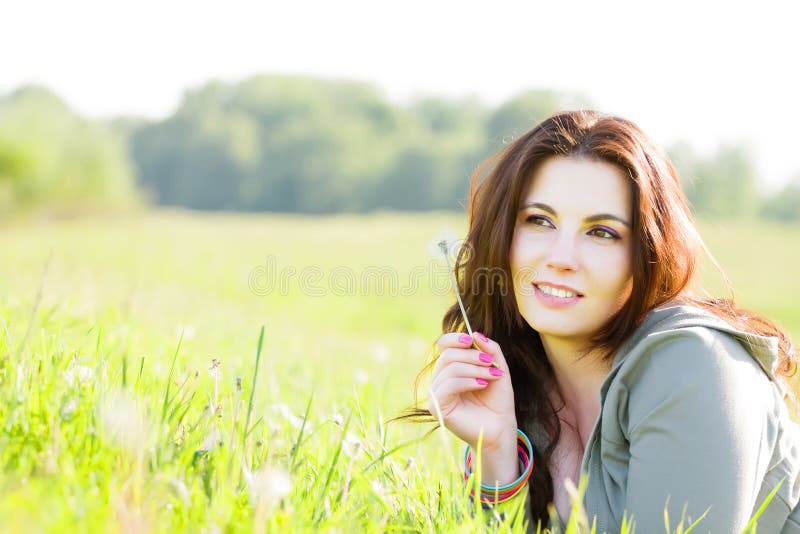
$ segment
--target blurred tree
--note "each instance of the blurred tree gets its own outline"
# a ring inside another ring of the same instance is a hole
[[[712,156],[704,158],[698,155],[686,142],[675,144],[669,151],[672,159],[681,177],[690,205],[696,214],[716,218],[751,217],[757,214],[759,207],[759,199],[756,188],[757,175],[750,151],[746,146],[729,145],[720,147]]]
[[[61,212],[74,212],[84,209],[117,209],[134,205],[138,202],[131,165],[123,138],[104,125],[83,120],[72,113],[58,97],[47,89],[31,85],[18,90],[0,99],[0,214],[37,209]]]
[[[559,110],[593,108],[590,100],[579,94],[570,94],[549,90],[538,89],[526,91],[513,97],[501,105],[489,116],[486,126],[486,136],[490,152],[494,152],[510,141],[517,138],[535,125],[555,112]]]
[[[800,221],[800,174],[798,174],[785,186],[778,192],[768,197],[765,201],[761,210],[761,214],[764,218],[784,222],[796,222]]]
[[[175,116],[166,121],[140,130],[134,137],[134,153],[140,166],[142,181],[155,192],[160,202],[209,209],[234,209],[315,212],[363,209],[366,192],[384,172],[402,146],[410,121],[384,100],[374,88],[366,84],[281,76],[258,76],[234,85],[213,82],[187,95]]]
[[[485,110],[476,99],[450,100],[439,98],[425,98],[412,103],[406,112],[413,122],[401,140],[402,144],[391,165],[374,186],[368,200],[369,207],[407,210],[458,209],[462,206],[472,170],[478,161],[483,157]]]

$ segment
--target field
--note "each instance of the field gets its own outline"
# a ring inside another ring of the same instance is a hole
[[[429,427],[386,421],[411,403],[414,378],[437,336],[442,311],[450,304],[445,267],[429,256],[428,243],[446,227],[461,235],[465,219],[452,214],[384,214],[315,218],[160,211],[136,216],[0,226],[0,513],[4,531],[208,532],[319,531],[473,531],[481,523],[466,514],[459,463],[463,445],[441,432],[419,440]],[[700,226],[708,245],[733,282],[740,304],[773,317],[796,339],[800,339],[800,281],[795,277],[800,229],[749,222],[705,223]],[[725,295],[719,275],[705,263],[702,276],[716,293]]]

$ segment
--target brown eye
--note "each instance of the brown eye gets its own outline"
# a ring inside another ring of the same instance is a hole
[[[532,225],[536,226],[551,227],[555,227],[552,223],[547,217],[536,215],[531,215],[525,218],[525,222]]]
[[[589,233],[591,235],[605,239],[609,239],[616,240],[620,239],[619,235],[615,232],[607,228],[603,227],[597,227],[592,229]]]

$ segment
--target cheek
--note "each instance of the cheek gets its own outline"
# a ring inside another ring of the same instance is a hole
[[[509,253],[509,262],[512,273],[514,273],[520,269],[524,262],[525,255],[525,250],[524,241],[521,237],[518,231],[515,231],[512,241]]]
[[[608,288],[610,292],[619,293],[621,290],[630,288],[632,273],[632,261],[631,256],[628,250],[623,248],[610,248],[600,253],[596,250],[587,255],[592,265],[588,271],[592,273],[595,283],[599,284]]]
[[[523,231],[517,231],[513,237],[509,257],[512,270],[518,270],[530,266],[541,258],[552,244],[547,236],[537,234]]]
[[[511,248],[509,252],[509,263],[514,293],[518,303],[518,305],[527,294],[525,289],[529,287],[529,283],[535,278],[535,259],[536,251],[530,240],[526,238],[525,234],[516,232],[512,240]]]

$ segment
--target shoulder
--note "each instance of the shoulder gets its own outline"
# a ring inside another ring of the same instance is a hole
[[[726,329],[721,320],[699,314],[692,321],[679,320],[673,316],[664,318],[659,324],[651,323],[628,348],[624,357],[609,377],[604,404],[615,405],[614,412],[625,417],[631,428],[659,413],[665,420],[672,418],[678,425],[688,414],[700,420],[731,419],[746,401],[750,410],[767,410],[774,397],[770,380],[751,350],[733,331]]]
[[[647,370],[670,375],[681,375],[708,376],[730,371],[739,371],[753,374],[760,370],[765,377],[772,378],[772,368],[777,357],[777,339],[760,336],[736,329],[715,315],[692,306],[670,306],[653,310],[638,329],[634,332],[616,355],[613,367],[621,376],[638,375]]]
[[[759,369],[751,354],[732,335],[704,326],[688,326],[686,327],[656,332],[651,334],[641,341],[631,351],[626,362],[627,372],[655,372],[662,376],[665,374],[677,376],[703,376],[715,374],[739,363],[744,363],[754,369]]]

